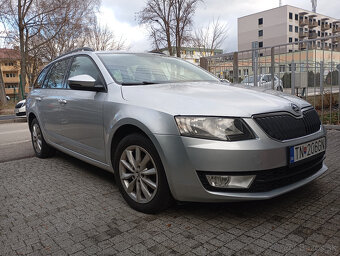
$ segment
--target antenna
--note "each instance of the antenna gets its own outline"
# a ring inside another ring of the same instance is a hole
[[[279,5],[281,8],[282,4],[282,0],[279,0]]]
[[[315,14],[316,13],[317,1],[318,0],[311,0],[312,6],[312,10]]]

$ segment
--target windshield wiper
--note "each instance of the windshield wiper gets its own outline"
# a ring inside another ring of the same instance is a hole
[[[123,85],[144,85],[155,84],[159,84],[155,82],[145,81],[141,81],[143,82],[124,82],[120,84]]]

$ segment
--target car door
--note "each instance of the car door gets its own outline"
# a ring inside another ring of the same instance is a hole
[[[50,68],[43,83],[40,93],[36,98],[38,106],[38,112],[40,125],[41,125],[47,139],[55,143],[59,143],[61,138],[60,129],[61,122],[60,103],[59,98],[64,94],[63,90],[64,86],[64,81],[70,58],[66,59],[63,59],[54,63]]]
[[[104,138],[103,125],[103,101],[105,100],[107,93],[105,92],[100,92],[70,89],[66,80],[67,93],[59,100],[62,102],[61,107],[62,118],[61,122],[62,144],[66,148],[95,160],[102,162],[105,162]],[[104,80],[98,68],[92,59],[86,55],[81,55],[74,57],[70,66],[68,77],[69,78],[79,75],[89,75],[95,79],[97,84],[104,85]]]

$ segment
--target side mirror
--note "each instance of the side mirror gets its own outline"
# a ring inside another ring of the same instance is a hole
[[[102,91],[104,90],[104,86],[102,85],[95,85],[96,80],[92,77],[89,75],[83,74],[85,75],[80,75],[74,76],[68,79],[68,83],[71,89],[77,90],[94,91]]]

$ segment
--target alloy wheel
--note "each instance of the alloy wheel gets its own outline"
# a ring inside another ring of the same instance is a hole
[[[39,152],[40,154],[42,147],[42,136],[40,128],[38,124],[34,124],[32,128],[32,137],[34,148],[38,154]]]
[[[156,166],[152,157],[145,149],[137,145],[133,145],[126,148],[123,152],[120,158],[119,165],[119,175],[121,183],[126,192],[132,199],[138,203],[147,203],[151,201],[155,195],[157,191],[158,185],[158,172]]]

